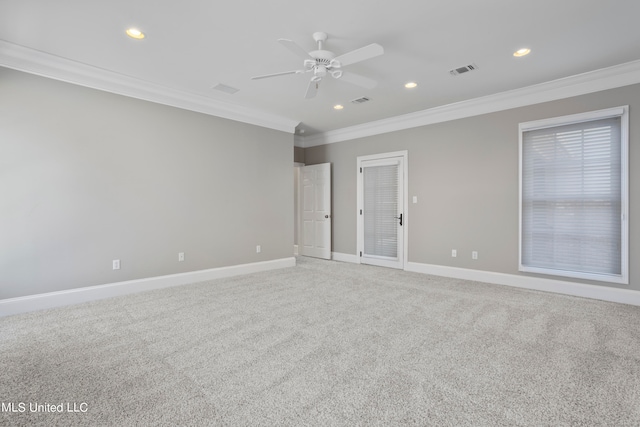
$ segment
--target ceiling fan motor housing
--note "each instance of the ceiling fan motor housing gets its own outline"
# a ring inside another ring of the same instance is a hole
[[[321,62],[326,64],[327,66],[331,61],[331,60],[335,58],[335,54],[333,52],[325,50],[317,50],[309,52],[309,55],[317,61],[315,62]]]
[[[310,70],[313,70],[315,81],[318,81],[325,77],[328,71],[333,78],[339,78],[342,76],[342,72],[336,69],[340,67],[340,63],[333,60],[336,56],[333,52],[321,49],[309,52],[309,55],[316,61],[310,60],[305,61],[305,67]]]

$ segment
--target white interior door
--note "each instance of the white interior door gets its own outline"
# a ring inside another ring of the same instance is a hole
[[[300,172],[302,184],[302,228],[301,233],[302,241],[300,255],[315,257],[331,260],[331,172],[330,163],[300,167]]]
[[[358,210],[358,248],[361,263],[401,269],[404,269],[404,239],[406,223],[405,192],[404,182],[405,176],[405,156],[386,157],[382,156],[370,156],[358,159]]]

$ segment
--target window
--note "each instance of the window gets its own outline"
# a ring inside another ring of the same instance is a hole
[[[520,124],[520,271],[628,284],[628,106],[611,109]]]

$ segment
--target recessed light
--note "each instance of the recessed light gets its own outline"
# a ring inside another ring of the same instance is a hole
[[[528,48],[522,48],[513,53],[513,56],[517,57],[521,57],[526,55],[530,53],[532,51]]]
[[[335,104],[333,108],[336,110],[341,110],[345,107],[339,104],[336,105]]]
[[[126,30],[126,34],[130,37],[131,37],[135,39],[143,39],[145,36],[146,35],[139,30],[135,28],[130,28]]]
[[[404,87],[410,89],[417,87],[417,83],[413,82],[409,82],[405,84]]]

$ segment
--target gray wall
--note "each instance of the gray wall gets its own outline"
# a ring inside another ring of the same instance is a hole
[[[155,276],[291,257],[293,242],[293,135],[281,132],[94,90],[6,69],[0,67],[0,299]],[[113,259],[120,259],[122,267],[118,272],[111,269]],[[186,261],[178,263],[178,252],[185,252]],[[262,245],[262,253],[256,254],[255,246]]]
[[[304,155],[304,149],[301,147],[294,147],[294,162],[300,163],[304,163],[305,162]]]
[[[332,162],[333,252],[356,254],[356,156],[404,150],[409,150],[409,197],[418,196],[418,204],[409,203],[408,222],[409,229],[408,258],[410,262],[466,268],[512,274],[524,274],[518,271],[518,123],[630,104],[630,285],[608,285],[601,282],[581,282],[640,290],[640,199],[637,195],[640,188],[640,84],[612,90],[489,114],[306,149],[305,160],[307,165]],[[471,260],[472,250],[479,251],[479,260]],[[458,249],[458,258],[451,258],[451,249]]]

